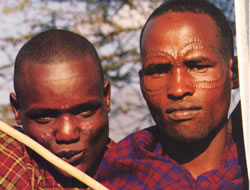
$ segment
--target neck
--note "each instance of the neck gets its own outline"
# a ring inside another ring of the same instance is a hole
[[[218,169],[220,165],[222,158],[227,139],[227,123],[221,128],[215,132],[205,139],[195,142],[189,143],[185,143],[175,142],[169,139],[164,141],[163,148],[164,146],[164,154],[170,157],[181,165],[188,170],[195,179],[203,173],[214,169]]]

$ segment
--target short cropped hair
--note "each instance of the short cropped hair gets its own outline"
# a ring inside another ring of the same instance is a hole
[[[91,56],[96,63],[98,69],[100,73],[101,80],[104,81],[103,77],[103,71],[99,57],[93,45],[85,38],[75,33],[69,31],[56,29],[52,29],[41,33],[37,35],[27,42],[20,50],[15,60],[14,77],[14,88],[17,95],[20,89],[19,80],[22,80],[22,68],[25,63],[32,64],[59,64],[66,61],[79,58],[83,58],[86,56]]]
[[[222,52],[223,55],[228,58],[229,57],[233,58],[234,52],[233,39],[233,35],[231,27],[225,16],[221,10],[217,8],[214,4],[211,3],[206,0],[167,0],[167,1],[154,10],[147,20],[141,32],[140,39],[140,48],[141,54],[143,50],[142,44],[142,40],[144,32],[144,31],[149,21],[156,17],[158,17],[168,12],[180,12],[203,13],[209,15],[215,22],[217,26],[218,30],[220,34],[220,45]]]

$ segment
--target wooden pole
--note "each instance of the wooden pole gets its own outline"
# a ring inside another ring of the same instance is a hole
[[[249,9],[250,3],[249,5],[249,0],[234,0],[235,10],[236,32],[236,38],[237,52],[239,71],[240,90],[241,98],[242,118],[245,149],[247,165],[248,168],[250,167],[250,111],[250,103],[249,98],[250,100],[249,93],[250,95],[249,80],[249,71],[250,67],[249,58]],[[249,178],[250,176],[250,169],[248,169],[248,174]]]
[[[52,164],[79,180],[93,189],[98,190],[109,190],[101,184],[78,169],[69,164],[61,159],[55,155],[38,143],[32,139],[28,136],[11,127],[4,123],[5,122],[0,121],[0,130],[11,136],[36,152],[41,156]]]

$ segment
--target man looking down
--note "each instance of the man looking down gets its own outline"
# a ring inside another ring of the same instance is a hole
[[[35,36],[22,47],[17,56],[15,61],[14,82],[15,93],[10,94],[11,105],[18,125],[22,125],[23,132],[34,139],[53,153],[65,161],[91,176],[94,177],[104,154],[110,141],[108,137],[109,132],[108,115],[110,108],[110,85],[108,81],[104,81],[104,77],[102,67],[96,51],[92,44],[86,39],[79,35],[68,31],[60,30],[50,30],[41,33]],[[45,189],[84,188],[84,185],[53,166],[29,149],[5,134],[1,133],[0,141],[2,145],[0,148],[0,173],[1,179],[0,188],[9,189]]]

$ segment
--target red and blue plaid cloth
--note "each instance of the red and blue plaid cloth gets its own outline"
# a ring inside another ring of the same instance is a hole
[[[45,190],[72,189],[76,190],[81,189],[86,189],[84,188],[63,188],[62,185],[58,183],[54,175],[50,174],[51,165],[44,160],[41,162],[36,161],[30,155],[27,148],[25,146],[6,134],[0,131],[0,190]],[[108,148],[114,145],[112,140],[111,143],[107,145]]]
[[[66,189],[59,185],[53,176],[46,170],[41,168],[35,160],[31,159],[30,155],[29,155],[25,146],[17,141],[11,137],[0,131],[0,190],[39,190]]]
[[[228,141],[223,156],[220,169],[209,171],[201,175],[195,180],[188,171],[181,167],[178,163],[171,159],[162,156],[162,146],[157,141],[157,131],[156,127],[152,127],[133,134],[127,137],[106,152],[105,156],[96,179],[112,190],[128,190],[132,189],[137,190],[161,190],[165,189],[170,190],[192,190],[196,189],[203,190],[216,190],[220,189],[227,190],[234,190],[247,189],[247,185],[243,186],[248,182],[247,178],[243,144],[235,144],[229,136]]]

